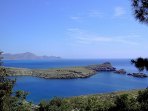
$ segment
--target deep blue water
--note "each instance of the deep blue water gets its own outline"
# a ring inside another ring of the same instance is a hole
[[[141,88],[146,88],[148,85],[148,78],[136,78],[129,76],[125,75],[121,75],[110,72],[101,72],[89,78],[81,79],[66,79],[62,80],[56,79],[46,79],[34,77],[26,76],[20,76],[16,77],[17,81],[14,90],[24,90],[30,93],[27,99],[32,102],[37,103],[43,99],[49,99],[55,96],[63,97],[67,97],[83,95],[89,94],[104,93],[122,90],[136,89]],[[63,60],[40,61],[4,61],[4,66],[15,67],[31,68],[35,69],[48,68],[67,67],[74,66],[83,66],[93,64],[97,64],[102,63],[108,61],[112,63],[114,67],[119,68],[123,68],[129,72],[137,72],[137,68],[136,70],[130,63],[130,60],[126,59],[111,59],[85,60],[65,60],[61,59]]]

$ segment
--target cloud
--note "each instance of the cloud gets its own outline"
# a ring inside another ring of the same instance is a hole
[[[89,33],[78,28],[69,28],[68,31],[69,36],[71,40],[72,41],[76,43],[83,44],[95,44],[102,43],[113,44],[117,44],[132,45],[137,45],[139,44],[138,41],[140,37],[137,35],[131,34],[123,36],[101,36],[97,34],[95,34]]]
[[[115,8],[114,11],[114,15],[115,17],[119,17],[125,15],[125,13],[126,13],[124,8],[119,6]]]
[[[84,20],[89,19],[92,17],[93,18],[102,18],[103,17],[103,13],[97,10],[91,10],[87,11],[84,13],[79,14],[81,13],[79,13],[75,15],[71,16],[70,17],[71,20],[78,21],[84,21],[82,20],[86,21]]]
[[[82,17],[76,16],[71,16],[70,19],[74,20],[78,20]]]
[[[81,29],[77,28],[69,28],[66,30],[70,32],[75,31],[79,31]]]
[[[86,43],[92,44],[99,43],[117,43],[121,44],[134,45],[138,45],[138,43],[134,41],[129,40],[125,39],[127,38],[125,35],[125,38],[113,37],[100,36],[96,36],[90,35],[90,37],[80,37],[76,39],[80,41],[81,41],[82,44],[83,42]]]
[[[89,17],[103,17],[103,13],[97,10],[90,10],[90,12],[88,14]]]

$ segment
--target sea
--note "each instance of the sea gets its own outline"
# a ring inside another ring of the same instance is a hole
[[[19,90],[23,90],[29,93],[28,97],[27,95],[27,100],[36,104],[40,103],[40,101],[45,100],[49,100],[53,98],[54,97],[58,97],[65,98],[84,95],[88,95],[104,93],[108,93],[112,92],[129,90],[147,88],[148,84],[148,78],[138,78],[126,75],[118,74],[116,74],[112,72],[98,72],[97,74],[92,76],[88,78],[68,79],[47,79],[35,77],[27,76],[20,76],[10,77],[13,78],[11,79],[16,78],[16,83],[14,87],[14,91]],[[9,67],[25,68],[38,69],[59,68],[77,66],[85,66],[95,64],[100,64],[105,62],[109,62],[115,67],[118,69],[125,69],[128,73],[137,72],[139,71],[131,64],[130,59],[59,59],[57,60],[4,60],[4,66]]]

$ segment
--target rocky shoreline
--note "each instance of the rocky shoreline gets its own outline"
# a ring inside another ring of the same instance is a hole
[[[91,76],[95,74],[97,73],[95,72],[106,71],[114,71],[117,69],[115,68],[110,64],[112,63],[106,62],[106,63],[95,65],[91,65],[83,67],[78,67],[62,68],[57,68],[43,69],[45,70],[41,69],[35,69],[19,68],[12,68],[10,67],[6,68],[7,74],[10,76],[32,76],[44,78],[49,79],[67,79],[82,78],[86,78]]]
[[[11,76],[31,76],[43,78],[48,79],[68,79],[83,78],[87,78],[97,73],[98,72],[113,72],[117,74],[122,74],[135,77],[142,78],[148,77],[146,74],[140,73],[128,73],[123,69],[116,70],[116,68],[112,66],[112,64],[108,62],[104,62],[106,63],[101,64],[85,66],[81,67],[74,67],[62,68],[58,68],[42,69],[35,69],[19,68],[7,67],[6,70],[8,75]]]
[[[123,69],[119,69],[121,70],[117,70],[113,72],[119,74],[124,74],[130,76],[141,78],[145,78],[148,77],[148,75],[143,73],[128,73]]]
[[[144,78],[148,77],[148,75],[147,75],[143,73],[128,73],[127,75],[140,78]]]

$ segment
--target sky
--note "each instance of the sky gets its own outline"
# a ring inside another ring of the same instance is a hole
[[[14,54],[16,53],[31,52],[38,55],[59,56],[63,58],[125,58],[148,57],[148,25],[140,23],[134,18],[133,14],[130,0],[0,0],[0,49],[6,53],[10,53]]]

